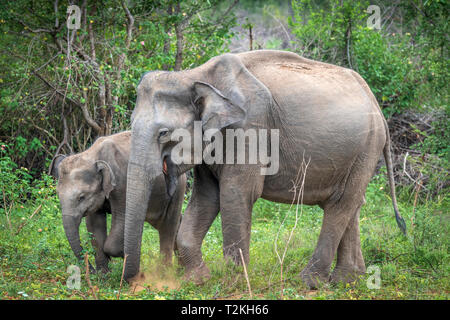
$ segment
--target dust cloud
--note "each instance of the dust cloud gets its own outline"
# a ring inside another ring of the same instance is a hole
[[[154,264],[156,265],[145,266],[130,282],[130,293],[137,293],[143,290],[149,289],[153,291],[167,291],[176,290],[180,288],[181,284],[181,280],[177,277],[175,268],[170,266],[166,266],[162,264]]]

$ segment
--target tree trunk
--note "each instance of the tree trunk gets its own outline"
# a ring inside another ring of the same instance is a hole
[[[182,54],[183,52],[183,37],[184,39],[183,32],[183,24],[184,23],[180,22],[176,24],[175,29],[176,36],[177,40],[176,51],[175,63],[174,70],[176,71],[180,71],[182,66],[183,58]],[[176,8],[175,10],[175,14],[179,15],[181,13],[180,2],[177,2]]]
[[[167,38],[165,38],[163,46],[163,52],[165,57],[168,57],[170,53],[170,38],[169,34],[171,29],[171,26],[167,24],[166,23],[166,28]],[[173,6],[171,5],[168,6],[167,12],[168,16],[171,16],[173,13]],[[164,70],[169,70],[170,65],[166,63],[162,66],[163,71]]]

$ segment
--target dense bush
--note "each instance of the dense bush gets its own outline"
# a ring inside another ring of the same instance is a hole
[[[440,1],[428,2],[435,5],[425,4],[423,10],[432,11],[424,14],[435,15],[438,29],[425,28],[426,23],[416,16],[421,15],[409,7],[396,10],[397,17],[404,18],[402,22],[392,21],[389,28],[375,29],[368,26],[370,15],[366,11],[369,5],[368,1],[355,2],[334,0],[325,3],[312,0],[294,0],[292,4],[294,15],[289,19],[289,23],[299,43],[298,52],[306,57],[352,68],[359,72],[369,85],[383,109],[386,117],[408,108],[420,109],[425,105],[438,107],[447,103],[448,93],[448,84],[442,81],[448,77],[448,59],[446,59],[446,43],[442,43],[442,34],[449,28],[445,22],[448,9]],[[387,2],[379,1],[379,5],[386,11],[395,10],[387,6]],[[384,25],[391,21],[381,20]],[[411,15],[418,19],[411,20]]]
[[[366,81],[377,99],[385,115],[388,117],[394,113],[409,108],[414,108],[417,94],[412,72],[411,51],[400,36],[393,34],[385,35],[363,26],[358,26],[354,34],[354,45],[353,50],[356,69]]]
[[[13,161],[26,168],[35,176],[45,171],[52,157],[56,154],[84,151],[97,136],[118,132],[129,128],[129,119],[136,100],[136,86],[144,73],[151,70],[179,70],[197,66],[223,51],[231,36],[230,28],[234,23],[232,8],[234,3],[223,3],[217,0],[205,1],[192,0],[179,2],[174,0],[93,2],[77,1],[82,13],[80,29],[70,30],[66,28],[67,3],[43,1],[22,0],[11,2],[1,2],[0,11],[0,138],[17,151],[10,154]]]

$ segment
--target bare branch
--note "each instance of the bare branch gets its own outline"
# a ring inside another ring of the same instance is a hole
[[[58,0],[55,0],[54,3],[55,20],[55,28],[56,30],[59,26],[58,11]]]
[[[92,25],[92,23],[89,23],[88,26],[88,34],[90,43],[91,53],[91,58],[93,62],[94,60],[95,62],[96,58],[95,42],[94,35]]]
[[[15,235],[18,235],[22,229],[34,216],[37,213],[41,210],[42,206],[42,204],[40,204],[35,210],[29,218],[20,224],[16,231]]]
[[[82,109],[83,116],[87,123],[93,128],[96,133],[100,133],[102,129],[101,128],[96,121],[93,120],[89,112],[87,104],[87,95],[85,91],[83,91],[83,96],[85,103],[81,104],[80,105],[81,111]]]
[[[41,75],[37,72],[33,70],[32,73],[38,78],[42,81],[49,87],[54,90],[57,94],[63,97],[69,101],[69,102],[78,107],[79,107],[83,106],[78,102],[70,98],[66,97],[64,93],[57,88]]]
[[[122,0],[121,3],[122,7],[126,14],[128,22],[127,25],[127,32],[126,47],[129,48],[131,41],[132,35],[132,31],[134,24],[134,18],[131,14],[128,8],[125,3],[126,2]]]
[[[135,20],[131,13],[126,5],[124,0],[122,0],[121,3],[123,10],[124,10],[127,17],[127,34],[125,42],[125,48],[126,50],[122,52],[119,56],[117,67],[117,76],[119,76],[121,71],[123,67],[126,56],[126,52],[129,48],[131,43],[132,37],[132,33],[134,25]]]
[[[55,30],[43,28],[34,29],[29,26],[23,21],[17,18],[14,19],[22,25],[23,25],[26,30],[32,33],[49,33],[51,34],[55,32]]]

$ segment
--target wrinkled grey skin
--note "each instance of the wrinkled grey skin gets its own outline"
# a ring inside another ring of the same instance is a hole
[[[364,80],[355,71],[306,59],[293,53],[267,50],[221,55],[194,69],[178,72],[152,72],[144,75],[137,89],[138,99],[132,118],[132,138],[128,177],[125,231],[125,252],[128,256],[124,278],[130,278],[138,272],[141,234],[147,204],[154,191],[151,187],[153,181],[162,175],[163,158],[169,163],[169,170],[174,176],[194,167],[194,181],[191,199],[185,212],[177,237],[180,263],[185,267],[186,276],[200,282],[209,277],[209,271],[202,258],[201,247],[203,239],[220,210],[221,214],[224,256],[239,264],[241,248],[245,263],[249,263],[249,250],[252,209],[254,202],[261,197],[275,202],[292,203],[295,196],[293,183],[300,174],[302,161],[308,162],[303,197],[303,204],[320,206],[324,211],[323,223],[316,249],[300,277],[312,288],[322,281],[351,281],[366,271],[359,237],[359,215],[367,186],[382,152],[386,160],[397,222],[404,230],[404,223],[397,210],[393,180],[389,137],[387,125],[375,98]],[[201,120],[203,129],[252,128],[279,129],[280,141],[280,166],[277,174],[264,176],[260,174],[260,164],[246,165],[175,165],[169,161],[174,142],[169,141],[170,132],[178,128],[193,130],[193,120]],[[330,277],[330,268],[337,253],[336,266]]]
[[[84,152],[63,158],[56,158],[53,165],[52,171],[58,179],[57,192],[61,203],[63,224],[66,235],[74,254],[79,260],[83,259],[79,233],[79,226],[82,218],[86,217],[87,230],[93,234],[92,244],[96,250],[95,264],[97,269],[107,273],[109,257],[124,257],[124,239],[126,188],[127,179],[126,175],[130,150],[130,143],[131,133],[128,131],[97,139],[93,145]],[[152,196],[145,214],[145,220],[159,231],[160,241],[160,251],[166,264],[171,264],[176,234],[181,217],[181,210],[185,189],[185,175],[178,177],[178,187],[173,196],[169,197],[166,190],[166,184],[163,177],[153,181]],[[106,212],[112,213],[110,232],[107,235]]]

